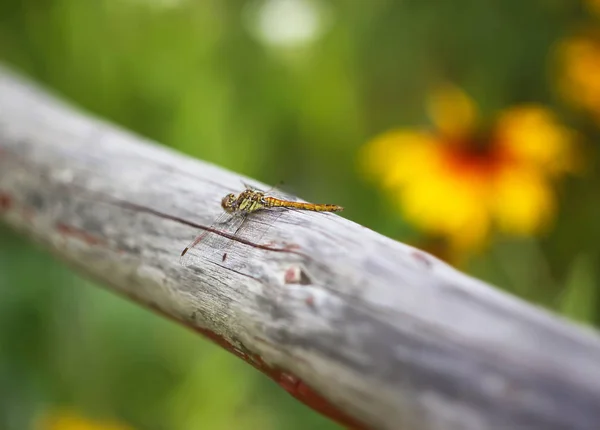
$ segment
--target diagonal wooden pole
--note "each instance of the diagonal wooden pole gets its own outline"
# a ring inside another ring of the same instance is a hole
[[[5,69],[0,69],[0,221],[31,237],[70,266],[112,290],[196,330],[276,380],[286,390],[316,410],[351,428],[447,430],[490,429],[598,430],[600,423],[600,337],[594,332],[575,325],[465,275],[425,253],[389,239],[336,215],[293,212],[283,215],[270,229],[264,242],[293,244],[278,252],[238,242],[227,254],[227,265],[206,260],[185,268],[178,263],[180,253],[202,226],[208,226],[219,212],[220,197],[241,187],[239,175],[180,154],[80,112]]]

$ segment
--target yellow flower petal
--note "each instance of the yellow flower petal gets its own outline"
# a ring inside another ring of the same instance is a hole
[[[600,110],[600,42],[592,36],[578,36],[567,39],[560,44],[557,50],[557,56],[560,63],[560,73],[558,85],[563,96],[569,101],[574,104],[588,109],[594,111]]]
[[[555,211],[555,204],[554,197],[549,183],[535,170],[521,167],[504,169],[496,178],[490,197],[490,206],[495,216],[495,220],[502,231],[513,234],[522,235],[532,235],[541,231],[548,223]]]
[[[386,133],[374,139],[365,145],[359,155],[359,162],[363,171],[368,177],[381,181],[384,186],[388,188],[396,187],[402,183],[404,183],[421,174],[423,167],[430,163],[434,162],[436,152],[434,139],[427,133],[404,130],[398,130]]]
[[[453,85],[447,84],[437,90],[429,97],[428,104],[429,115],[436,126],[444,136],[451,137],[462,136],[470,132],[474,128],[477,118],[477,109],[475,105],[468,95],[459,88]]]
[[[579,171],[574,145],[574,132],[558,123],[553,114],[548,110],[540,106],[530,105],[508,110],[501,116],[497,123],[497,134],[498,144],[507,150],[510,155],[517,158],[516,162],[528,164],[550,174]]]
[[[438,168],[425,169],[420,179],[409,183],[403,188],[399,200],[408,220],[425,231],[446,237],[457,247],[462,248],[477,247],[483,242],[488,233],[490,223],[485,202],[485,187],[482,183],[478,184],[469,181],[467,176],[463,177],[448,175],[444,166]]]

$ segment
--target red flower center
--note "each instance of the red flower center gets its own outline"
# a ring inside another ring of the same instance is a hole
[[[506,149],[489,136],[482,138],[470,137],[466,139],[443,143],[443,154],[444,162],[453,174],[465,175],[473,177],[484,178],[492,176],[509,163],[511,158]]]

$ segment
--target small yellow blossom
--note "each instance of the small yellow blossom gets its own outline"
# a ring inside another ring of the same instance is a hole
[[[402,210],[407,220],[434,237],[446,237],[454,250],[468,250],[481,246],[495,229],[501,232],[518,235],[532,235],[540,232],[548,225],[556,211],[556,202],[551,181],[566,173],[576,172],[579,168],[574,147],[574,133],[559,122],[548,109],[538,105],[517,106],[502,112],[488,130],[477,130],[477,110],[473,101],[456,87],[446,86],[437,91],[429,101],[429,114],[436,128],[432,132],[404,129],[386,132],[366,144],[360,154],[361,167],[366,176],[382,185]]]
[[[587,7],[590,12],[595,14],[600,15],[600,0],[586,0],[585,2]]]
[[[496,137],[503,147],[517,159],[522,161],[527,165],[541,169],[543,173],[560,176],[565,173],[574,173],[582,169],[581,163],[577,153],[573,148],[576,137],[574,131],[560,124],[552,112],[540,106],[529,106],[515,107],[503,113],[497,121],[497,133]]]
[[[94,421],[69,410],[57,410],[43,416],[36,424],[33,430],[133,430],[133,428],[124,424],[112,421]]]
[[[459,88],[453,85],[445,84],[432,93],[429,99],[428,108],[429,115],[436,125],[438,131],[448,138],[452,137],[460,139],[475,127],[477,119],[477,108],[471,98]]]
[[[573,105],[588,111],[596,120],[600,122],[600,35],[591,30],[583,34],[571,37],[561,42],[557,47],[558,75],[558,87],[562,96]]]

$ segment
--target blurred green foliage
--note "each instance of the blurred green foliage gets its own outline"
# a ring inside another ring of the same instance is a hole
[[[580,4],[571,0],[455,0],[351,0],[347,1],[285,0],[286,6],[275,15],[272,2],[232,0],[5,0],[0,3],[0,58],[88,110],[174,148],[269,183],[283,181],[307,200],[334,202],[347,208],[343,215],[401,241],[416,242],[419,235],[404,222],[396,208],[359,176],[356,166],[357,149],[376,134],[394,127],[426,123],[422,100],[432,85],[448,79],[462,86],[474,97],[486,116],[517,102],[542,102],[555,108],[592,141],[600,136],[595,128],[563,108],[552,89],[550,56],[555,43],[586,17]],[[93,417],[116,417],[140,429],[199,429],[338,428],[303,406],[246,364],[195,335],[85,281],[19,237],[0,230],[0,428],[22,430],[44,410],[68,405]],[[562,186],[559,220],[547,238],[520,240],[503,238],[463,269],[521,296],[588,323],[597,323],[600,314],[599,273],[598,175],[594,171],[584,179],[574,179]]]

